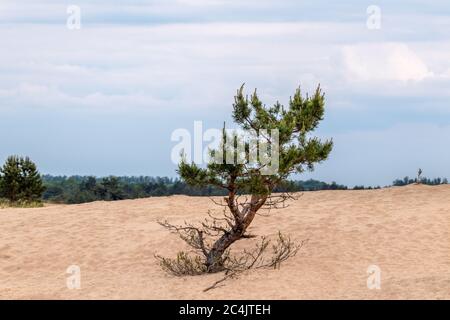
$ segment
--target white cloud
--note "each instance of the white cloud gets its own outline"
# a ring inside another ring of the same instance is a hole
[[[391,81],[420,81],[433,76],[433,74],[429,69],[424,61],[410,48],[406,44],[398,43],[373,43],[369,44],[361,44],[346,46],[343,49],[343,57],[345,66],[348,72],[348,79],[355,81],[381,81],[386,80]]]
[[[6,90],[0,108],[11,107],[44,106],[58,108],[104,108],[110,110],[117,107],[128,110],[135,108],[154,110],[165,108],[178,111],[207,110],[214,108],[229,108],[235,90],[242,82],[246,82],[248,90],[257,87],[266,103],[270,104],[278,100],[285,104],[295,88],[300,84],[305,92],[311,92],[319,82],[333,103],[329,107],[352,107],[351,95],[374,94],[372,82],[377,82],[378,94],[402,96],[420,95],[449,96],[444,89],[450,80],[446,75],[450,66],[449,55],[441,54],[450,44],[442,42],[427,43],[410,45],[398,43],[380,43],[345,45],[353,39],[359,39],[366,30],[354,24],[338,23],[202,23],[135,26],[88,25],[77,31],[68,31],[64,25],[25,25],[0,28],[0,35],[4,50],[0,51],[0,87]],[[51,88],[43,95],[24,89],[24,85]]]

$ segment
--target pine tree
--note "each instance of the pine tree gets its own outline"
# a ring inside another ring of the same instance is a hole
[[[20,192],[19,199],[27,201],[38,201],[40,200],[45,189],[42,183],[41,177],[34,162],[31,161],[29,157],[25,157],[20,159],[21,177]]]
[[[16,156],[9,156],[0,171],[1,178],[0,181],[0,197],[5,198],[13,202],[19,200],[21,183],[22,183],[21,174],[20,162],[20,158]]]
[[[99,191],[104,200],[121,200],[125,198],[125,197],[120,187],[120,183],[118,178],[114,176],[113,176],[102,178],[101,187]]]
[[[226,251],[233,243],[243,238],[248,238],[247,230],[260,209],[271,209],[283,206],[286,200],[291,199],[290,195],[284,194],[272,195],[272,191],[278,186],[285,182],[290,174],[313,170],[314,164],[326,160],[333,146],[332,140],[323,142],[308,134],[316,129],[324,114],[324,95],[319,86],[312,96],[303,97],[299,88],[295,92],[286,110],[278,101],[273,107],[265,107],[255,91],[249,98],[243,94],[243,85],[237,92],[232,114],[234,121],[250,136],[254,136],[255,131],[267,146],[270,152],[278,152],[278,171],[267,174],[263,172],[269,163],[262,160],[260,152],[256,164],[244,163],[237,161],[243,157],[248,161],[253,144],[246,142],[244,156],[235,150],[238,143],[236,136],[228,136],[224,127],[221,147],[210,152],[212,158],[216,159],[231,153],[234,163],[211,161],[205,169],[184,160],[179,164],[178,172],[183,180],[190,185],[199,187],[212,186],[223,189],[228,193],[223,202],[218,204],[225,207],[228,211],[223,218],[212,218],[213,220],[198,227],[188,224],[184,226],[176,226],[166,222],[160,222],[164,227],[179,233],[182,239],[199,252],[199,256],[191,259],[184,253],[180,253],[176,260],[162,259],[161,263],[166,269],[180,273],[183,267],[175,264],[184,264],[188,273],[192,273],[192,265],[197,265],[201,269],[198,263],[202,261],[205,272],[217,272],[226,269],[224,265],[229,257]],[[285,251],[288,241],[280,235],[281,246]],[[274,135],[263,134],[263,130],[278,132],[278,140]],[[207,239],[207,236],[218,236],[214,240]],[[258,147],[263,144],[260,140]]]
[[[15,156],[9,156],[0,171],[1,178],[0,181],[0,196],[5,198],[12,202],[16,202],[20,200],[29,201],[35,201],[40,200],[45,189],[43,186],[41,178],[35,164],[27,157],[26,158]]]

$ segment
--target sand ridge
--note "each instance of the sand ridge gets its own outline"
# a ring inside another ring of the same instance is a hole
[[[161,270],[153,255],[174,256],[178,250],[186,248],[181,240],[156,223],[158,219],[168,219],[172,222],[198,221],[204,218],[208,209],[220,210],[206,197],[172,196],[110,202],[98,202],[76,205],[55,205],[30,209],[0,209],[0,299],[39,299],[450,299],[450,185],[435,186],[411,185],[377,190],[305,192],[299,200],[291,202],[288,208],[275,211],[268,217],[257,216],[251,227],[251,234],[274,236],[280,230],[298,240],[309,239],[307,245],[293,258],[285,263],[280,270],[262,270],[246,272],[237,279],[230,279],[224,286],[205,293],[201,291],[222,277],[218,274],[195,277],[176,277],[168,275]],[[81,267],[81,289],[68,289],[66,285],[66,268],[74,264]],[[374,264],[381,268],[381,290],[369,290],[366,283],[368,266]],[[235,250],[251,246],[254,239],[245,239],[236,244]]]

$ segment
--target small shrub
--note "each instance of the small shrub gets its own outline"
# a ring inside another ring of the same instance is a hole
[[[15,201],[13,202],[7,199],[0,199],[0,208],[30,208],[43,207],[44,205],[42,201],[34,200],[21,200]]]
[[[207,272],[207,269],[201,256],[197,255],[193,257],[189,256],[189,254],[183,251],[180,251],[175,259],[167,258],[159,256],[155,256],[160,261],[160,265],[162,269],[171,274],[176,276],[197,275],[203,274]]]
[[[245,250],[237,256],[232,255],[230,250],[226,251],[223,256],[223,270],[227,274],[236,274],[240,272],[252,269],[267,268],[271,268],[276,269],[280,267],[281,263],[296,255],[299,249],[305,244],[307,240],[297,243],[291,240],[290,237],[284,235],[279,231],[276,242],[270,246],[272,242],[264,236],[261,239],[252,250]],[[181,250],[175,259],[167,258],[157,255],[156,256],[160,263],[161,268],[170,274],[177,276],[186,276],[199,275],[208,273],[208,269],[203,257],[196,253],[190,254]],[[271,249],[270,255],[267,253]]]

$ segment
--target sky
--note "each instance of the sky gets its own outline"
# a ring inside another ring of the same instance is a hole
[[[243,82],[249,94],[256,88],[264,103],[269,106],[277,101],[286,105],[298,86],[306,93],[312,92],[319,83],[326,94],[326,114],[315,135],[334,140],[334,149],[327,161],[317,166],[314,172],[292,177],[296,179],[316,179],[350,185],[389,185],[396,178],[415,175],[420,167],[428,177],[450,177],[450,5],[447,0],[349,1],[331,1],[207,0],[108,1],[0,0],[0,163],[10,154],[28,155],[35,161],[42,173],[72,175],[143,175],[176,177],[176,164],[171,161],[171,150],[178,144],[170,138],[175,129],[185,128],[193,134],[195,121],[202,121],[204,129],[222,127],[224,121],[231,125],[231,113],[234,94]],[[68,21],[73,22],[73,12],[66,11],[72,4],[80,9],[80,29],[68,28]]]

